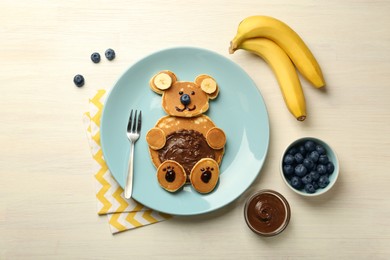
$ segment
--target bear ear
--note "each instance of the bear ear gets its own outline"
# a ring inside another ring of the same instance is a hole
[[[214,99],[218,96],[219,90],[219,88],[215,80],[215,79],[210,76],[205,74],[200,74],[202,75],[197,76],[195,80],[195,83],[208,95],[210,99]]]
[[[150,81],[150,86],[153,91],[159,94],[161,94],[166,90],[170,88],[177,80],[177,79],[176,75],[172,72],[167,70],[163,71],[162,71],[153,76],[151,80]]]

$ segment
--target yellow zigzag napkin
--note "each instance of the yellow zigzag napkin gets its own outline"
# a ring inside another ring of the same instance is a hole
[[[123,231],[159,222],[170,218],[172,216],[149,209],[141,204],[132,199],[128,200],[124,198],[123,190],[112,176],[104,160],[100,142],[100,120],[103,108],[104,100],[106,96],[106,91],[102,89],[97,92],[93,98],[89,100],[89,110],[84,114],[83,119],[85,125],[93,160],[93,173],[95,174],[96,192],[98,211],[98,215],[107,215],[110,229],[113,234]]]

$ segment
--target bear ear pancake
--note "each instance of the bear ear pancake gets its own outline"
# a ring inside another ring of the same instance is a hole
[[[208,95],[210,99],[215,99],[217,96],[219,92],[219,88],[215,80],[211,76],[204,74],[200,74],[202,75],[197,76],[195,80],[195,83],[200,86],[201,89]]]
[[[152,78],[149,83],[150,83],[150,86],[153,91],[159,94],[162,94],[165,90],[169,88],[177,81],[177,77],[176,76],[173,72],[166,70],[158,73],[154,76]]]

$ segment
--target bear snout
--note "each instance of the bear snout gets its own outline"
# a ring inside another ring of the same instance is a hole
[[[188,94],[184,94],[180,96],[180,102],[185,106],[186,106],[191,103],[191,99],[189,95]]]

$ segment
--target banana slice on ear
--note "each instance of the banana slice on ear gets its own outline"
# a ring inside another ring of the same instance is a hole
[[[208,94],[210,94],[214,93],[217,89],[217,85],[216,81],[211,78],[205,78],[201,83],[201,89]]]
[[[172,84],[172,78],[166,73],[162,72],[162,73],[157,74],[154,78],[153,82],[156,87],[157,88],[161,90],[165,90],[169,88]]]

